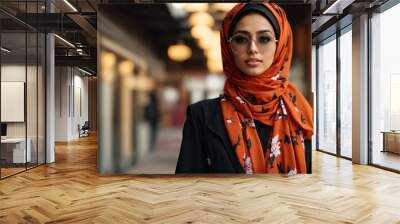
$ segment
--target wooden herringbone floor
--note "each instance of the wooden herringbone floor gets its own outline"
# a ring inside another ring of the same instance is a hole
[[[271,176],[239,176],[235,175],[225,176],[205,176],[187,177],[165,176],[131,176],[125,175],[101,176],[96,173],[96,141],[95,136],[66,144],[58,144],[56,150],[56,163],[40,167],[0,181],[0,223],[173,223],[349,223],[400,223],[400,175],[368,166],[351,165],[351,162],[318,152],[314,152],[313,175],[299,175],[291,177]]]

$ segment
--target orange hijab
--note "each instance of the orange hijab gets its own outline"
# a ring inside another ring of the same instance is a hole
[[[266,8],[270,10],[275,17],[280,27],[280,33],[273,62],[271,66],[263,73],[257,76],[248,76],[242,73],[235,64],[228,43],[228,33],[233,17],[245,6],[245,2],[237,5],[225,16],[220,34],[223,65],[223,69],[227,78],[224,88],[224,94],[220,102],[227,132],[237,157],[246,173],[285,173],[289,174],[306,173],[304,138],[310,139],[313,134],[313,114],[311,106],[297,88],[287,79],[290,68],[292,55],[292,31],[284,10],[276,4],[270,3],[262,3]],[[254,120],[273,127],[271,139],[267,144],[265,156],[255,127]]]

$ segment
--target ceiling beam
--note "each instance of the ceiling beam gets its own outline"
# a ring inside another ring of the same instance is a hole
[[[97,67],[97,59],[93,57],[87,56],[55,56],[55,65],[58,66],[79,66],[86,67],[90,68],[95,71]]]
[[[83,29],[89,36],[91,38],[87,38],[87,40],[91,46],[95,46],[97,43],[97,30],[88,22],[86,18],[79,14],[68,14],[67,16]]]

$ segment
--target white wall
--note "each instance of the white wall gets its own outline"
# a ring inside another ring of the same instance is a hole
[[[18,81],[25,82],[26,69],[25,64],[23,65],[2,65],[1,68],[1,81]],[[25,123],[23,122],[10,122],[12,123],[7,123],[7,136],[10,137],[25,137]],[[1,110],[5,110],[8,108],[1,108]],[[27,70],[31,69],[29,66]]]
[[[55,100],[55,141],[67,141],[79,138],[78,128],[78,124],[83,125],[88,119],[88,77],[82,75],[85,75],[75,68],[67,67],[56,67]],[[82,107],[80,113],[80,106]]]
[[[69,69],[66,67],[56,67],[55,70],[55,141],[68,141],[68,128],[69,110],[68,112],[69,106],[69,95],[68,97],[70,79],[69,75]]]
[[[78,138],[79,137],[78,128],[77,130],[78,124],[83,125],[85,121],[88,121],[88,77],[86,76],[80,76],[84,73],[78,73],[77,75],[77,70],[75,68],[74,73],[74,80],[73,87],[74,85],[74,90],[72,98],[75,101],[70,103],[74,105],[74,106],[75,107],[71,108],[72,112],[71,127],[70,135],[74,138]],[[78,108],[81,107],[83,108]]]
[[[11,81],[26,82],[25,78],[26,74],[26,70],[25,63],[24,65],[20,65],[16,64],[12,65],[8,65],[2,65],[1,68],[1,81],[8,82],[6,81]],[[10,137],[25,137],[25,122],[7,122],[7,136]],[[33,71],[34,68],[36,74],[36,68],[30,66],[27,67],[28,74],[31,74]],[[34,93],[27,93],[28,97],[31,96],[36,96],[36,89]],[[7,108],[1,108],[1,110],[7,110]],[[29,117],[28,120],[32,120]]]

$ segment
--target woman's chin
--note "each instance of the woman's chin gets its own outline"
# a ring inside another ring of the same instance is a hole
[[[250,76],[258,76],[262,74],[264,72],[260,70],[262,69],[254,68],[256,69],[247,69],[243,72],[247,75]]]

